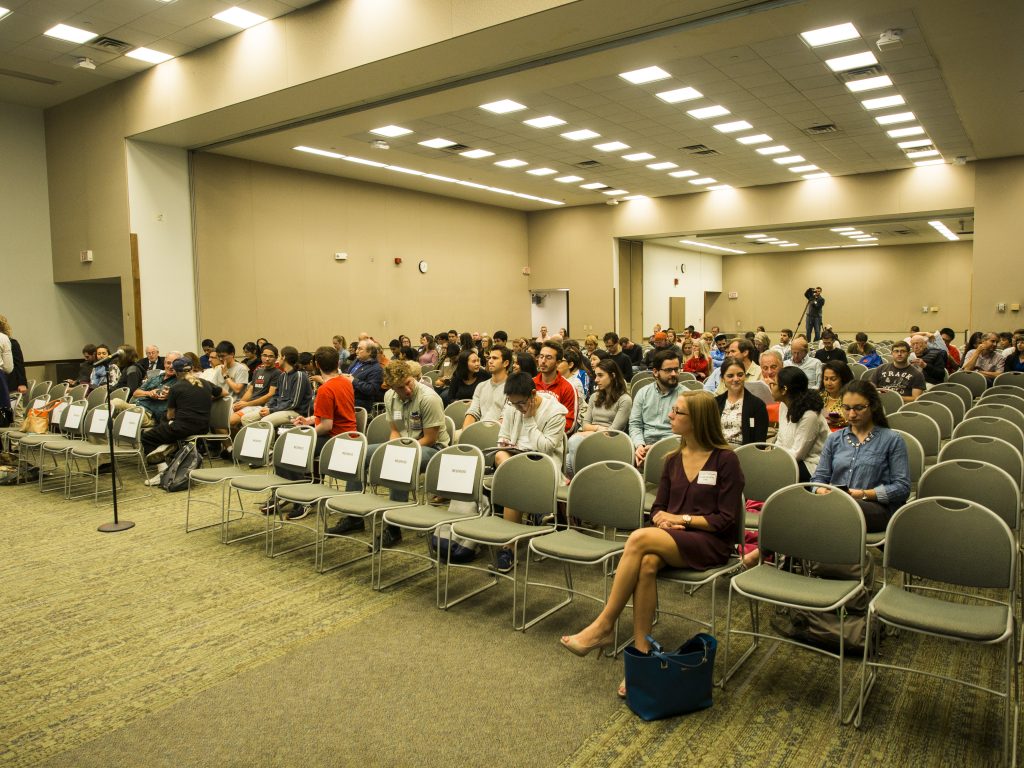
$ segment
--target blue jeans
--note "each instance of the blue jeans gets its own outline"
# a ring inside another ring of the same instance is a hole
[[[421,456],[419,468],[420,472],[424,471],[429,461],[440,449],[433,446],[421,446]],[[391,489],[389,498],[393,501],[404,502],[408,502],[408,492],[402,491]],[[366,455],[365,466],[368,472],[371,459],[375,452],[385,443],[374,444],[368,445]],[[363,490],[362,486],[356,481],[349,481],[346,485],[346,490],[351,491],[359,491]]]
[[[812,315],[808,314],[806,318],[806,335],[808,340],[819,341],[821,337],[822,325],[822,315]]]

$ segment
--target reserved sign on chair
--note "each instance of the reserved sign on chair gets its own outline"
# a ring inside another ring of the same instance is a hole
[[[355,474],[358,470],[358,462],[362,446],[360,442],[356,441],[339,440],[334,443],[327,471],[349,474]]]
[[[282,463],[298,467],[306,467],[310,449],[313,439],[311,435],[292,432],[285,435],[282,451],[280,455],[280,459]]]
[[[395,482],[406,483],[411,481],[413,471],[418,468],[414,466],[416,452],[415,448],[396,445],[386,445],[380,473],[381,479]]]
[[[446,454],[441,457],[437,485],[438,493],[472,494],[477,468],[477,456],[461,456]]]

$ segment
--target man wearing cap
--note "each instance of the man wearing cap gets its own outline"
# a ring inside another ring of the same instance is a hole
[[[660,324],[657,331],[651,337],[651,341],[652,347],[645,354],[643,360],[643,365],[649,369],[653,369],[653,359],[656,354],[664,349],[668,348],[668,337],[666,333],[660,330]]]

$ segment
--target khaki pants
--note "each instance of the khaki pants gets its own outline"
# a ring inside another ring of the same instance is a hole
[[[130,410],[142,414],[142,428],[151,428],[157,424],[151,413],[144,408],[138,405],[131,404],[120,398],[115,398],[111,400],[111,408],[115,416],[123,411]]]

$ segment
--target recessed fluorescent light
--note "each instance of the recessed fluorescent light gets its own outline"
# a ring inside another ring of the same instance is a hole
[[[844,235],[849,237],[864,236],[866,233],[860,230],[852,229],[843,233]]]
[[[759,239],[764,238],[767,236],[761,232],[756,234],[750,234],[744,235],[745,238],[750,239]]]
[[[635,162],[653,159],[656,157],[650,153],[644,152],[638,152],[640,153],[635,153],[623,155],[623,159],[630,161]]]
[[[670,104],[678,103],[695,99],[702,98],[703,94],[692,87],[685,87],[655,94],[658,98]]]
[[[809,46],[816,47],[823,46],[858,38],[859,33],[852,23],[844,23],[822,28],[799,33],[800,35]]]
[[[240,28],[248,28],[268,20],[264,17],[238,7],[232,7],[222,12],[214,15],[213,18],[218,20]]]
[[[699,175],[697,171],[686,169],[688,170],[683,170],[671,172],[667,175],[674,178],[686,178]]]
[[[322,156],[337,159],[342,159],[346,156],[338,153],[301,145],[293,147],[294,150],[310,154]]]
[[[706,185],[716,183],[717,181],[716,179],[709,177],[703,177],[696,179],[692,179],[688,182],[695,185]]]
[[[369,130],[369,132],[373,134],[390,138],[398,137],[412,133],[411,130],[395,125],[388,125]]]
[[[622,198],[620,198],[624,201],[636,200],[641,199],[649,199],[649,196],[644,195],[640,194],[629,195]]]
[[[544,167],[527,170],[527,173],[532,175],[539,176],[550,176],[558,172],[554,169]]]
[[[97,33],[80,29],[63,24],[58,24],[44,32],[44,35],[54,38],[70,42],[81,44],[89,41],[97,37]]]
[[[735,121],[713,125],[713,128],[723,133],[733,133],[739,131],[748,130],[753,127],[749,122],[740,120],[741,121]]]
[[[916,118],[913,112],[902,112],[885,115],[881,115],[875,118],[876,123],[883,125],[895,124],[903,122],[908,122],[916,120]]]
[[[854,244],[839,246],[842,248],[853,248],[874,247],[878,247],[879,243],[865,243],[861,244]]]
[[[756,152],[762,155],[771,155],[784,153],[791,151],[786,145],[774,145],[776,146],[766,147],[756,149]]]
[[[928,166],[941,164],[945,163],[944,159],[940,158],[927,160],[919,161],[915,161],[914,164],[916,166]]]
[[[506,99],[501,100],[481,105],[480,108],[495,114],[505,114],[522,110],[528,107],[512,100]]]
[[[382,168],[386,168],[388,167],[386,163],[375,161],[353,156],[339,155],[340,159],[350,162],[371,167]]]
[[[143,47],[139,47],[125,54],[124,56],[153,64],[159,64],[174,58],[174,56],[147,48]]]
[[[936,220],[934,221],[929,221],[928,224],[937,230],[941,234],[949,240],[959,240],[960,238],[955,234],[941,221]]]
[[[918,140],[913,140],[898,142],[897,146],[902,149],[908,149],[920,147],[929,147],[933,145],[933,141],[930,139],[916,139]]]
[[[718,184],[712,185],[707,187],[707,190],[712,191],[718,191],[730,189],[734,188],[730,185],[726,184]]]
[[[804,157],[800,155],[793,155],[785,157],[777,158],[773,158],[773,162],[782,165],[787,165],[801,162],[806,161]]]
[[[776,244],[780,247],[788,248],[789,247],[799,247],[799,243],[795,243],[787,242],[786,243],[782,243]]]
[[[0,18],[2,18],[9,14],[11,12],[10,10],[6,8],[0,7]]]
[[[902,128],[892,129],[887,131],[887,135],[893,138],[903,138],[916,135],[921,135],[925,133],[925,129],[920,126],[913,126]]]
[[[835,249],[841,247],[837,245],[831,245],[829,246],[825,246],[805,247],[805,250],[816,250]]]
[[[741,137],[735,139],[740,143],[746,145],[750,145],[769,142],[773,139],[768,135],[764,133]]]
[[[846,81],[846,87],[852,92],[856,93],[888,87],[892,87],[893,83],[890,77],[884,75],[879,76],[850,81]]]
[[[570,183],[584,180],[583,177],[572,175],[568,175],[555,178],[554,181],[562,183]]]
[[[506,160],[496,161],[494,164],[501,167],[510,168],[514,168],[524,166],[528,164],[527,162],[519,159],[511,158]]]
[[[811,164],[806,164],[808,165],[793,166],[787,169],[791,172],[801,173],[818,170],[818,166]]]
[[[611,142],[608,142],[596,145],[593,148],[603,152],[612,152],[630,148],[630,145],[624,143],[619,141],[615,141]]]
[[[593,182],[585,184],[579,186],[584,189],[593,190],[604,189],[608,187],[606,184],[598,182]]]
[[[602,193],[606,195],[612,196],[628,194],[628,190],[620,189],[612,189],[608,190],[604,190]]]
[[[680,243],[702,248],[707,248],[729,253],[740,254],[745,254],[745,251],[738,250],[716,245],[709,243],[702,243],[697,241],[685,240],[679,240]]]
[[[867,236],[855,238],[858,242],[862,242],[877,241],[878,237]]]
[[[588,139],[599,137],[601,135],[594,131],[587,129],[582,129],[560,134],[564,138],[573,141],[587,140]]]
[[[646,167],[650,169],[658,171],[663,170],[667,170],[672,168],[676,168],[679,166],[675,163],[667,161],[661,162],[649,164]]]
[[[437,149],[442,149],[448,147],[453,146],[458,142],[442,138],[435,138],[429,140],[418,142],[420,146]]]
[[[832,232],[847,232],[852,231],[856,228],[848,226],[832,228],[831,229]]]
[[[810,180],[829,177],[831,174],[827,172],[821,171],[822,172],[817,172],[806,174],[802,177],[807,180]]]
[[[782,241],[780,239],[772,237],[765,237],[757,242],[770,243],[774,244]]]
[[[696,119],[706,119],[730,114],[730,111],[721,105],[716,105],[687,111],[687,114]]]
[[[634,84],[641,84],[663,80],[672,76],[669,73],[657,66],[648,67],[618,74],[620,77]]]
[[[826,60],[826,65],[834,72],[841,72],[871,66],[878,63],[874,54],[869,51]]]
[[[472,159],[477,159],[492,156],[496,153],[483,149],[474,149],[463,152],[459,155]]]
[[[533,127],[542,129],[566,124],[566,121],[550,115],[540,117],[526,120],[523,123]]]
[[[905,104],[905,99],[899,95],[895,95],[865,100],[861,102],[864,107],[869,110],[873,110],[899,106]]]
[[[910,159],[914,159],[938,156],[940,154],[938,150],[934,149],[930,149],[926,150],[920,150],[907,152],[907,157]]]

